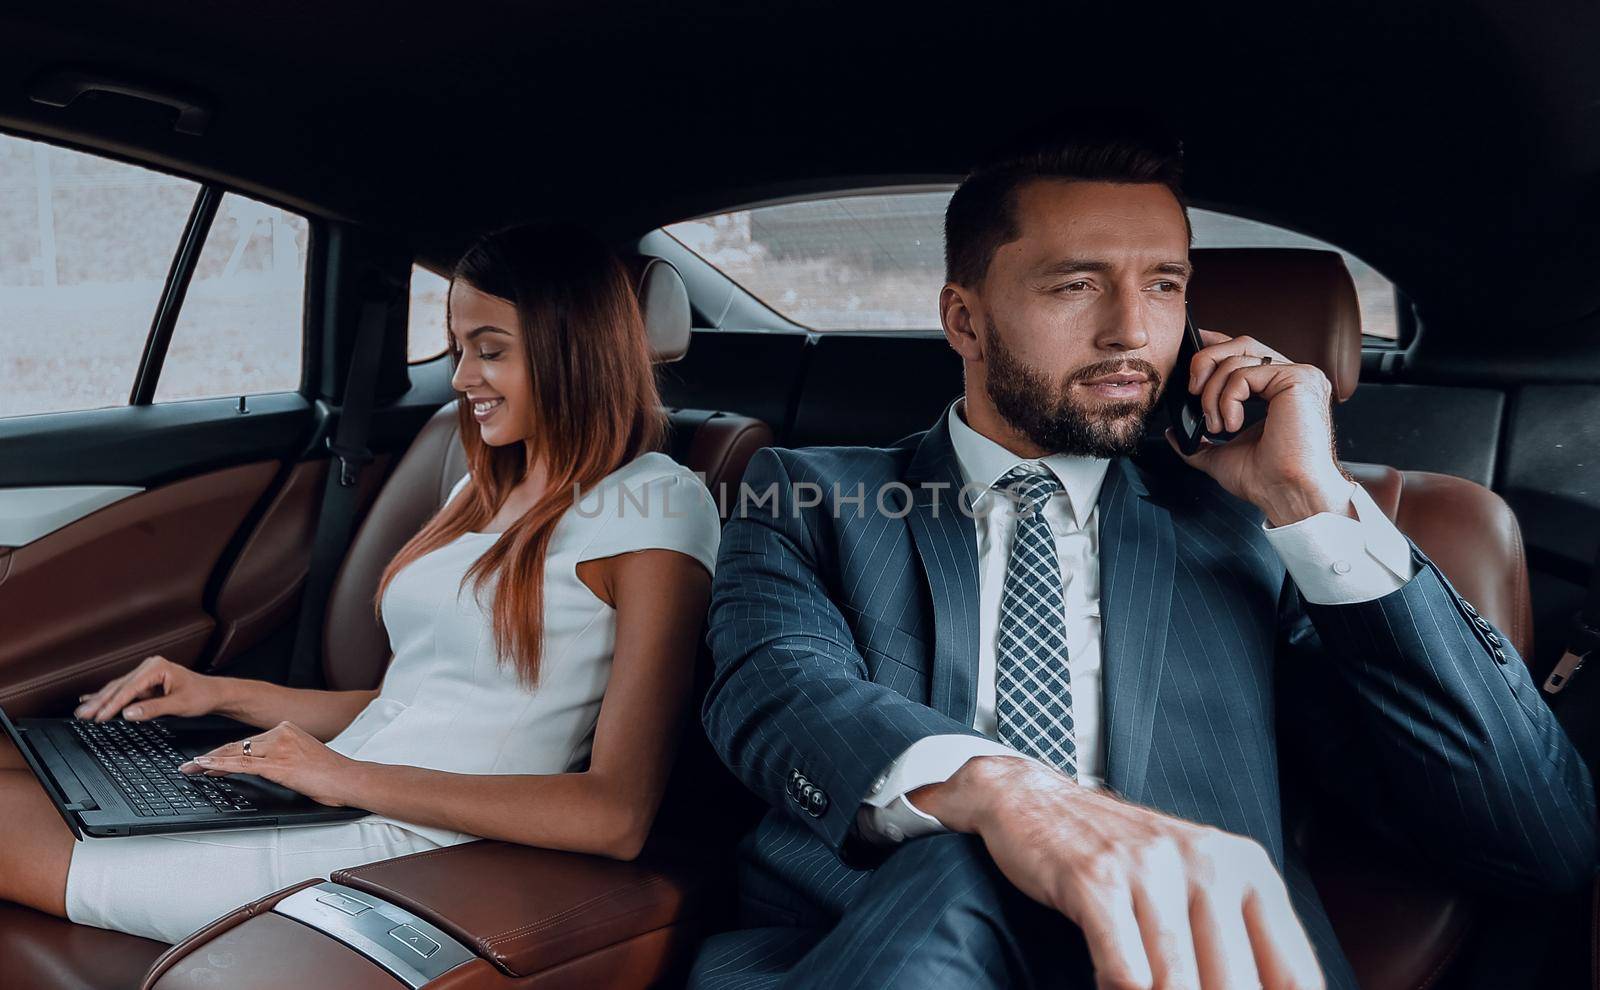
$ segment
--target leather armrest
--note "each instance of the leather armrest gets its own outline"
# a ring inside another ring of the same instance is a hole
[[[633,974],[666,974],[687,957],[722,885],[723,871],[688,856],[654,847],[631,863],[489,840],[478,840],[334,872],[331,880],[374,894],[437,925],[509,976],[524,978],[579,959],[610,953],[626,958],[606,960]]]
[[[319,878],[310,878],[245,904],[203,926],[166,950],[154,961],[139,985],[140,990],[153,990],[173,967],[189,956],[200,946],[213,941],[222,935],[270,911],[279,901],[296,892],[319,882]]]

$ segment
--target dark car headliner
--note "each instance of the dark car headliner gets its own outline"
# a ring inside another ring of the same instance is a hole
[[[1600,61],[1592,57],[1600,14],[1595,5],[1396,2],[1286,5],[1132,4],[1116,9],[1059,3],[1025,8],[942,3],[707,2],[373,2],[251,4],[149,0],[14,6],[0,14],[0,125],[211,177],[300,209],[406,231],[425,254],[446,258],[472,231],[560,212],[577,213],[618,236],[712,209],[810,190],[959,176],[986,145],[1042,115],[1111,104],[1173,120],[1184,139],[1192,200],[1299,229],[1351,249],[1395,280],[1415,299],[1424,326],[1448,330],[1428,341],[1435,368],[1543,377],[1600,379]],[[61,111],[29,102],[24,89],[37,72],[63,63],[107,68],[196,90],[213,98],[216,118],[202,138],[173,133],[168,112],[118,97],[93,98]]]

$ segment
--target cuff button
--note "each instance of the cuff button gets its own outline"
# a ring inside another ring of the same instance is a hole
[[[828,800],[825,794],[819,789],[813,789],[807,800],[807,810],[814,817],[821,817],[828,807]]]
[[[1331,568],[1335,573],[1344,574],[1350,571],[1351,567],[1348,561],[1339,560],[1332,563]]]

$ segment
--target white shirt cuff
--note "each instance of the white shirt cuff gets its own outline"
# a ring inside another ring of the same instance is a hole
[[[912,744],[881,773],[864,799],[857,815],[857,827],[863,836],[878,844],[893,844],[912,837],[946,831],[942,822],[913,805],[906,795],[919,787],[947,780],[970,759],[980,756],[999,755],[1035,759],[1008,746],[985,737],[961,734],[942,734],[923,738]]]
[[[1321,512],[1278,528],[1261,523],[1265,535],[1276,549],[1303,597],[1310,603],[1334,605],[1369,601],[1396,591],[1414,576],[1416,568],[1407,539],[1393,524],[1359,483],[1351,482],[1351,495],[1359,520],[1337,512]]]

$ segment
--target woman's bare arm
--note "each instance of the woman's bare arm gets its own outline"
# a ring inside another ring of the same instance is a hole
[[[664,792],[693,681],[693,668],[710,593],[710,575],[692,556],[655,548],[600,560],[601,597],[617,603],[617,626],[613,668],[599,716],[588,771],[553,775],[499,775],[461,774],[404,766],[356,762],[341,793],[342,802],[396,819],[530,845],[630,859],[639,854]]]
[[[217,677],[214,685],[219,701],[216,712],[257,727],[269,728],[283,721],[294,723],[324,743],[338,735],[378,693],[377,689],[340,691],[292,688],[257,680],[226,677]]]
[[[374,691],[328,691],[288,688],[258,680],[204,674],[155,654],[94,692],[80,697],[74,716],[103,722],[120,716],[133,721],[164,716],[192,716],[220,713],[259,727],[270,727],[284,721],[293,722],[321,741],[332,740],[378,692]]]

